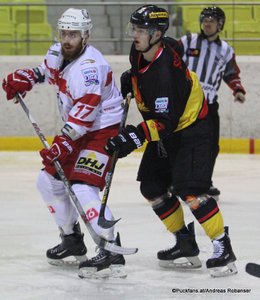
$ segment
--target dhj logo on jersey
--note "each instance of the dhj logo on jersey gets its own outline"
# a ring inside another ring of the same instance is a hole
[[[168,97],[163,97],[161,98],[157,98],[155,101],[155,112],[158,113],[162,113],[170,111],[168,109],[168,105],[169,101]]]
[[[88,221],[90,221],[95,218],[98,217],[99,214],[98,213],[95,208],[91,208],[87,210],[86,213],[86,214]]]
[[[87,150],[83,150],[85,151],[82,151],[80,156],[76,164],[75,169],[76,172],[85,173],[93,173],[98,176],[102,177],[104,171],[108,160],[108,157],[105,155],[100,153]]]
[[[99,83],[98,76],[98,72],[97,68],[85,68],[87,69],[83,69],[82,72],[84,79],[85,85],[87,86],[94,85],[98,85]]]

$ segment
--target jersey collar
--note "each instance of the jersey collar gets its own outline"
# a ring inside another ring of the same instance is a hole
[[[155,56],[154,56],[152,61],[146,66],[140,69],[139,72],[140,73],[144,73],[148,70],[155,60],[159,58],[163,51],[163,47],[160,47],[155,54]],[[138,66],[140,65],[140,61],[142,57],[142,53],[139,53],[138,62]]]

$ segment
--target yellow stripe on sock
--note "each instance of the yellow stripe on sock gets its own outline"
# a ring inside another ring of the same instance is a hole
[[[201,224],[204,230],[207,235],[212,240],[216,238],[218,236],[224,233],[224,224],[223,217],[220,211],[208,220]]]
[[[178,209],[173,213],[168,216],[168,217],[162,220],[162,221],[167,229],[169,231],[173,233],[174,233],[180,230],[184,225],[184,215],[182,205],[179,205]]]

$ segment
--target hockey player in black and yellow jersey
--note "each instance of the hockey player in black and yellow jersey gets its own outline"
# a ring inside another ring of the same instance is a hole
[[[207,195],[211,178],[211,170],[210,129],[207,116],[208,109],[202,89],[195,73],[189,71],[178,53],[178,44],[176,40],[164,36],[169,24],[168,12],[164,9],[153,5],[146,5],[136,10],[131,16],[128,31],[133,40],[130,56],[131,69],[121,75],[121,89],[124,97],[129,91],[133,93],[139,110],[144,120],[137,126],[127,125],[121,133],[115,137],[109,139],[105,148],[109,154],[119,150],[119,157],[124,157],[147,141],[147,145],[138,172],[138,178],[142,195],[148,200],[155,213],[165,225],[168,230],[176,236],[176,245],[170,249],[159,251],[157,256],[162,267],[175,267],[192,268],[201,267],[201,262],[198,257],[199,251],[195,238],[193,223],[185,225],[183,209],[180,200],[186,203],[213,243],[214,247],[214,254],[206,263],[213,276],[221,276],[233,274],[237,272],[234,262],[236,258],[232,250],[227,228],[224,228],[223,217],[215,200]],[[187,258],[187,263],[178,263],[177,258]],[[169,188],[174,185],[174,192]]]

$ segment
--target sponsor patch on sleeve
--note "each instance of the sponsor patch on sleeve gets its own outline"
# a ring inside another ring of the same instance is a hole
[[[86,86],[94,85],[98,85],[99,83],[98,75],[98,71],[97,68],[93,67],[89,68],[87,68],[82,70],[83,78],[84,76],[84,81]]]
[[[168,106],[169,101],[168,97],[164,97],[160,98],[157,98],[155,101],[155,112],[158,113],[164,113],[169,111]]]

